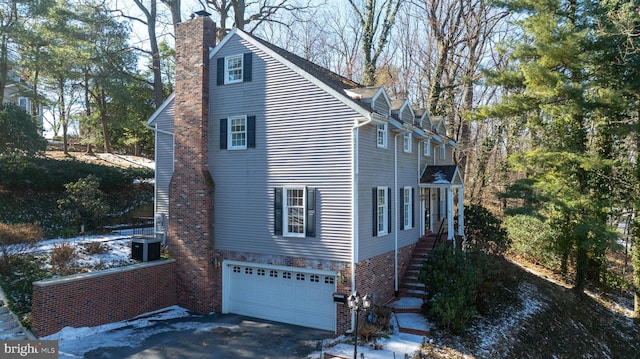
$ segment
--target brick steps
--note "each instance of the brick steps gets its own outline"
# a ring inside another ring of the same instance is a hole
[[[397,323],[399,332],[404,333],[425,336],[429,336],[429,325],[422,315],[422,305],[427,297],[427,288],[418,278],[423,263],[427,258],[433,247],[436,240],[436,235],[428,235],[421,238],[416,245],[413,251],[412,256],[400,285],[398,299],[386,304],[394,313]]]

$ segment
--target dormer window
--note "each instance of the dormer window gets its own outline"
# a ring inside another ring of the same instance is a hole
[[[385,123],[383,124],[378,124],[377,127],[377,147],[380,148],[387,148],[387,124]]]
[[[218,58],[217,63],[217,85],[222,85],[247,82],[252,80],[252,53],[244,53],[246,54],[241,54]]]
[[[412,134],[409,132],[404,134],[404,152],[407,153],[411,153],[412,151]]]

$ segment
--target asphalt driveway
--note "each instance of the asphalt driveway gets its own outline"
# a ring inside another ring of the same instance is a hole
[[[124,328],[114,330],[129,330],[129,346],[100,347],[84,353],[84,358],[153,359],[198,358],[233,359],[246,358],[277,358],[281,359],[306,358],[310,354],[320,350],[320,341],[333,337],[333,332],[313,329],[230,314],[213,314],[204,316],[169,319],[155,322],[149,327],[144,328],[146,335],[139,335],[143,338],[139,343],[134,340],[138,329]],[[202,324],[198,329],[193,328],[194,320]],[[181,322],[189,322],[185,329],[181,329]],[[157,334],[148,335],[149,331],[158,331]],[[166,325],[175,328],[167,331]]]

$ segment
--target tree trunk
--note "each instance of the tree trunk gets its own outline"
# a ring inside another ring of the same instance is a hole
[[[60,122],[62,126],[63,132],[63,153],[67,156],[69,155],[68,148],[68,133],[67,135],[68,125],[66,115],[65,97],[64,90],[64,80],[60,79],[58,82],[59,98],[60,118]]]

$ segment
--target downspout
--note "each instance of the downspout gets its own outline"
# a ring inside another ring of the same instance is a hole
[[[159,129],[156,126],[152,127],[148,124],[145,124],[146,128],[156,133],[155,137],[154,146],[154,154],[157,154],[158,150],[157,145],[158,144],[157,137],[157,133],[165,134],[173,137],[175,135],[171,132]],[[154,214],[158,206],[157,201],[158,197],[157,188],[157,181],[155,181],[155,176],[157,173],[157,162],[154,158]],[[157,230],[158,226],[157,220],[155,214],[154,216],[154,234]],[[166,241],[166,235],[164,240]]]
[[[397,176],[397,139],[400,134],[396,134],[394,137],[394,183],[395,201],[394,205],[395,209],[394,218],[395,225],[394,226],[394,294],[397,298],[399,292],[398,277],[398,227],[399,223],[398,218],[398,214],[399,194]]]
[[[353,242],[352,253],[351,278],[351,291],[353,294],[356,290],[356,280],[355,282],[356,272],[355,267],[357,262],[358,254],[359,239],[358,218],[359,214],[358,209],[358,203],[359,197],[358,193],[359,173],[359,159],[358,155],[359,141],[359,128],[372,122],[372,117],[371,115],[364,121],[353,125],[352,132],[352,166],[352,188],[353,192],[352,209]],[[355,314],[352,312],[351,327],[351,331],[354,332]]]

